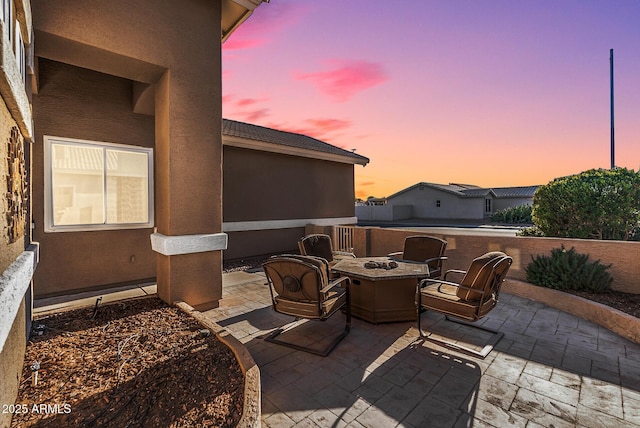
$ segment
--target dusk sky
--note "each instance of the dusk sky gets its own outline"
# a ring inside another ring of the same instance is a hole
[[[386,196],[419,182],[476,184],[485,187],[542,185],[557,177],[610,166],[609,51],[614,48],[616,165],[638,170],[640,162],[640,0],[417,0],[376,1],[366,0],[273,0],[264,4],[223,44],[223,114],[225,118],[305,134],[370,158],[368,166],[355,166],[356,197]]]

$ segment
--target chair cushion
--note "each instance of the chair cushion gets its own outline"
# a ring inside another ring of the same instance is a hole
[[[302,261],[302,262],[309,263],[319,268],[321,272],[323,284],[327,284],[330,277],[330,263],[326,259],[319,257],[313,256],[309,256],[294,254],[284,254],[276,257],[281,257],[290,258]],[[322,288],[323,286],[319,287]]]
[[[320,269],[315,268],[314,265],[288,257],[277,257],[269,260],[263,266],[266,274],[271,280],[274,292],[279,296],[292,301],[307,302],[314,302],[321,299],[319,290],[323,287],[322,279],[323,275]]]
[[[328,235],[320,234],[315,234],[304,237],[300,242],[301,251],[306,255],[311,255],[323,258],[330,262],[333,260],[332,247],[331,239]]]
[[[421,262],[428,259],[442,256],[446,247],[447,242],[435,237],[427,236],[410,236],[405,239],[402,259]],[[440,261],[437,260],[429,263],[430,268],[436,268],[440,265]]]
[[[346,289],[335,287],[327,293],[326,300],[319,302],[308,302],[291,300],[280,296],[274,297],[274,309],[278,312],[293,316],[311,319],[320,319],[327,318],[342,307],[346,302]]]
[[[460,283],[461,286],[467,287],[473,289],[458,288],[457,295],[460,299],[470,301],[482,299],[482,293],[493,278],[494,273],[493,268],[494,264],[500,259],[507,256],[502,252],[494,251],[496,252],[489,252],[481,256],[474,259]]]
[[[448,285],[432,284],[421,289],[420,294],[420,303],[421,307],[471,321],[476,321],[485,315],[494,307],[497,302],[493,294],[490,298],[484,301],[480,307],[480,300],[470,301],[461,299],[457,294],[457,287]]]

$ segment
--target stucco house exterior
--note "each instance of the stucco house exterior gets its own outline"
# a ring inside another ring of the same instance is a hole
[[[489,217],[495,212],[510,207],[528,204],[532,204],[534,194],[538,186],[483,188],[474,185],[464,184],[441,184],[425,182],[421,182],[402,190],[388,197],[386,205],[382,207],[356,207],[356,213],[359,221],[371,221],[382,220],[391,221],[411,218],[430,219],[481,220]]]
[[[223,123],[223,231],[228,234],[228,247],[223,253],[225,259],[229,259],[282,252],[297,251],[297,240],[305,234],[305,225],[312,224],[327,226],[356,223],[354,200],[354,165],[366,166],[370,159],[308,136],[225,119]]]
[[[199,308],[216,307],[222,291],[222,252],[227,247],[227,236],[222,230],[222,189],[221,44],[264,0],[167,1],[123,0],[0,0],[0,174],[2,209],[0,251],[0,403],[13,403],[17,392],[30,320],[31,296],[53,292],[65,280],[73,287],[134,281],[156,276],[159,296],[169,303],[181,300]],[[10,414],[0,414],[0,426],[8,425]]]

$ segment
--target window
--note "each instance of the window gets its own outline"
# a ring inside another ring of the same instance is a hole
[[[486,199],[485,200],[485,213],[491,213],[492,211],[492,200],[488,198]]]
[[[441,200],[436,200],[436,207],[439,208],[441,207]]]
[[[2,0],[3,17],[3,22],[5,26],[6,35],[9,37],[9,45],[13,48],[14,30],[14,22],[15,20],[14,15],[13,4],[13,0]]]
[[[153,156],[152,149],[139,147],[45,136],[45,232],[80,231],[134,228],[148,228],[153,226]]]
[[[15,29],[15,46],[14,51],[19,72],[22,77],[23,81],[26,81],[26,74],[25,47],[22,36],[19,22],[16,22]]]
[[[9,5],[9,0],[0,0],[0,20],[4,23],[8,22],[7,21],[8,14],[7,9],[8,3]]]

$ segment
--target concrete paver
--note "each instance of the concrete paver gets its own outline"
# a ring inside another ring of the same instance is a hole
[[[263,405],[262,421],[264,427],[467,427],[503,427],[640,426],[640,345],[628,341],[595,324],[527,299],[502,293],[500,304],[481,323],[503,331],[506,335],[489,356],[483,360],[445,348],[419,338],[415,322],[373,325],[354,318],[351,332],[328,357],[320,357],[263,341],[272,329],[286,325],[292,319],[273,312],[264,276],[259,274],[233,275],[224,285],[221,307],[205,313],[245,343],[261,370]],[[423,328],[444,337],[481,342],[485,339],[468,328],[448,322],[436,313],[423,314]],[[342,328],[345,316],[337,314],[323,323],[313,322],[303,336],[319,339]],[[243,309],[230,315],[231,307]]]

